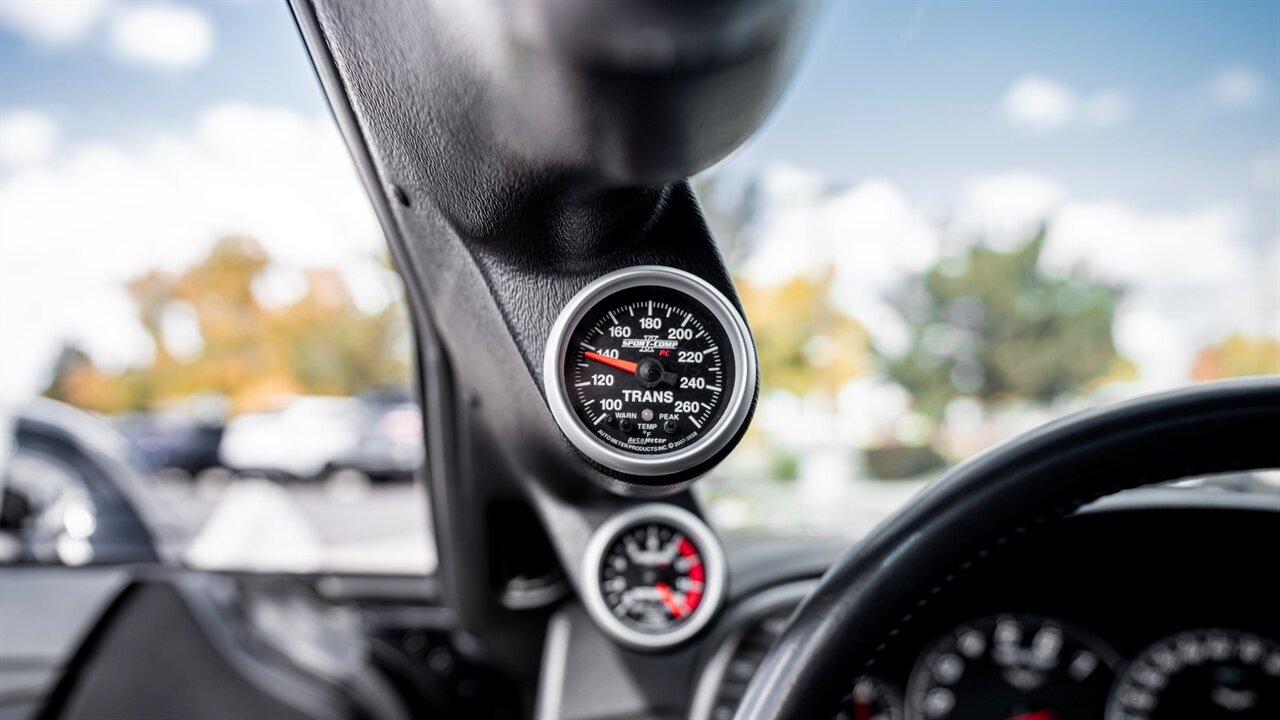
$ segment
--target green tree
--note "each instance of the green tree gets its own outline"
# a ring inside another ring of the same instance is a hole
[[[1112,340],[1112,326],[1120,288],[1090,279],[1078,269],[1060,274],[1047,273],[1041,262],[1046,235],[1043,229],[1018,248],[1004,252],[981,245],[972,246],[960,257],[944,259],[910,282],[892,300],[910,330],[910,347],[901,355],[883,358],[889,375],[912,393],[917,409],[937,421],[950,401],[959,396],[975,397],[988,406],[1021,399],[1046,403],[1062,396],[1081,392],[1091,383],[1117,371],[1123,365]]]

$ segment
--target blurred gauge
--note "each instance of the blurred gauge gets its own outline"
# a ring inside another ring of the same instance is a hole
[[[837,716],[837,720],[901,720],[903,716],[903,699],[898,689],[885,681],[871,676],[862,676],[855,682],[844,708]]]
[[[1094,718],[1101,717],[1119,658],[1112,649],[1088,633],[1066,623],[1036,615],[1009,615],[987,616],[956,628],[941,638],[917,660],[908,685],[907,718],[925,720],[988,718],[1003,720],[1069,720],[1073,718]]]
[[[1117,681],[1108,705],[1107,720],[1149,720],[1177,718],[1252,720],[1280,718],[1280,646],[1274,641],[1251,634],[1219,629],[1188,631],[1165,639],[1153,645],[1132,662]]]

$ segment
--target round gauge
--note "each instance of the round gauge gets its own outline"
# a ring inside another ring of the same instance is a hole
[[[694,514],[669,504],[647,504],[613,516],[596,531],[587,547],[583,572],[586,607],[599,626],[620,641],[638,649],[666,648],[691,637],[711,619],[722,597],[725,580],[725,564],[721,548],[713,532]]]
[[[1097,718],[1102,713],[1118,660],[1114,651],[1086,632],[1063,622],[1032,615],[993,615],[959,626],[938,640],[917,662],[908,685],[907,718],[934,720],[949,718],[991,718],[1025,720],[1069,720],[1073,718]]]
[[[664,267],[642,266],[617,272],[593,282],[571,300],[555,324],[548,343],[543,378],[553,415],[569,440],[589,458],[618,472],[641,476],[665,475],[688,470],[710,459],[732,442],[747,420],[756,383],[755,354],[745,322],[732,304],[708,283],[688,273]]]
[[[1130,664],[1118,679],[1112,692],[1106,715],[1108,720],[1148,720],[1179,718],[1250,720],[1256,718],[1280,718],[1280,646],[1274,641],[1251,634],[1219,629],[1209,629],[1181,633],[1152,645]]]
[[[837,720],[900,720],[903,716],[903,700],[897,688],[885,681],[873,676],[861,676],[856,680],[849,696],[846,700],[845,706],[837,716]]]

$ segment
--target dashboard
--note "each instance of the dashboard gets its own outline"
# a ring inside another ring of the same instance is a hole
[[[1069,517],[1024,532],[986,556],[942,579],[895,627],[885,628],[879,651],[866,667],[851,670],[846,694],[832,710],[838,720],[941,720],[983,718],[1018,720],[1209,718],[1280,718],[1280,605],[1273,585],[1258,580],[1277,573],[1275,532],[1280,496],[1164,488],[1134,491],[1101,501]],[[811,585],[791,583],[760,594],[751,613],[739,613],[738,626],[708,652],[690,709],[690,717],[728,720],[769,645]]]

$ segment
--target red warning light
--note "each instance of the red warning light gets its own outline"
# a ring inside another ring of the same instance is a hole
[[[670,351],[665,349],[660,349],[659,352],[659,356],[662,357],[666,357],[670,356]]]

